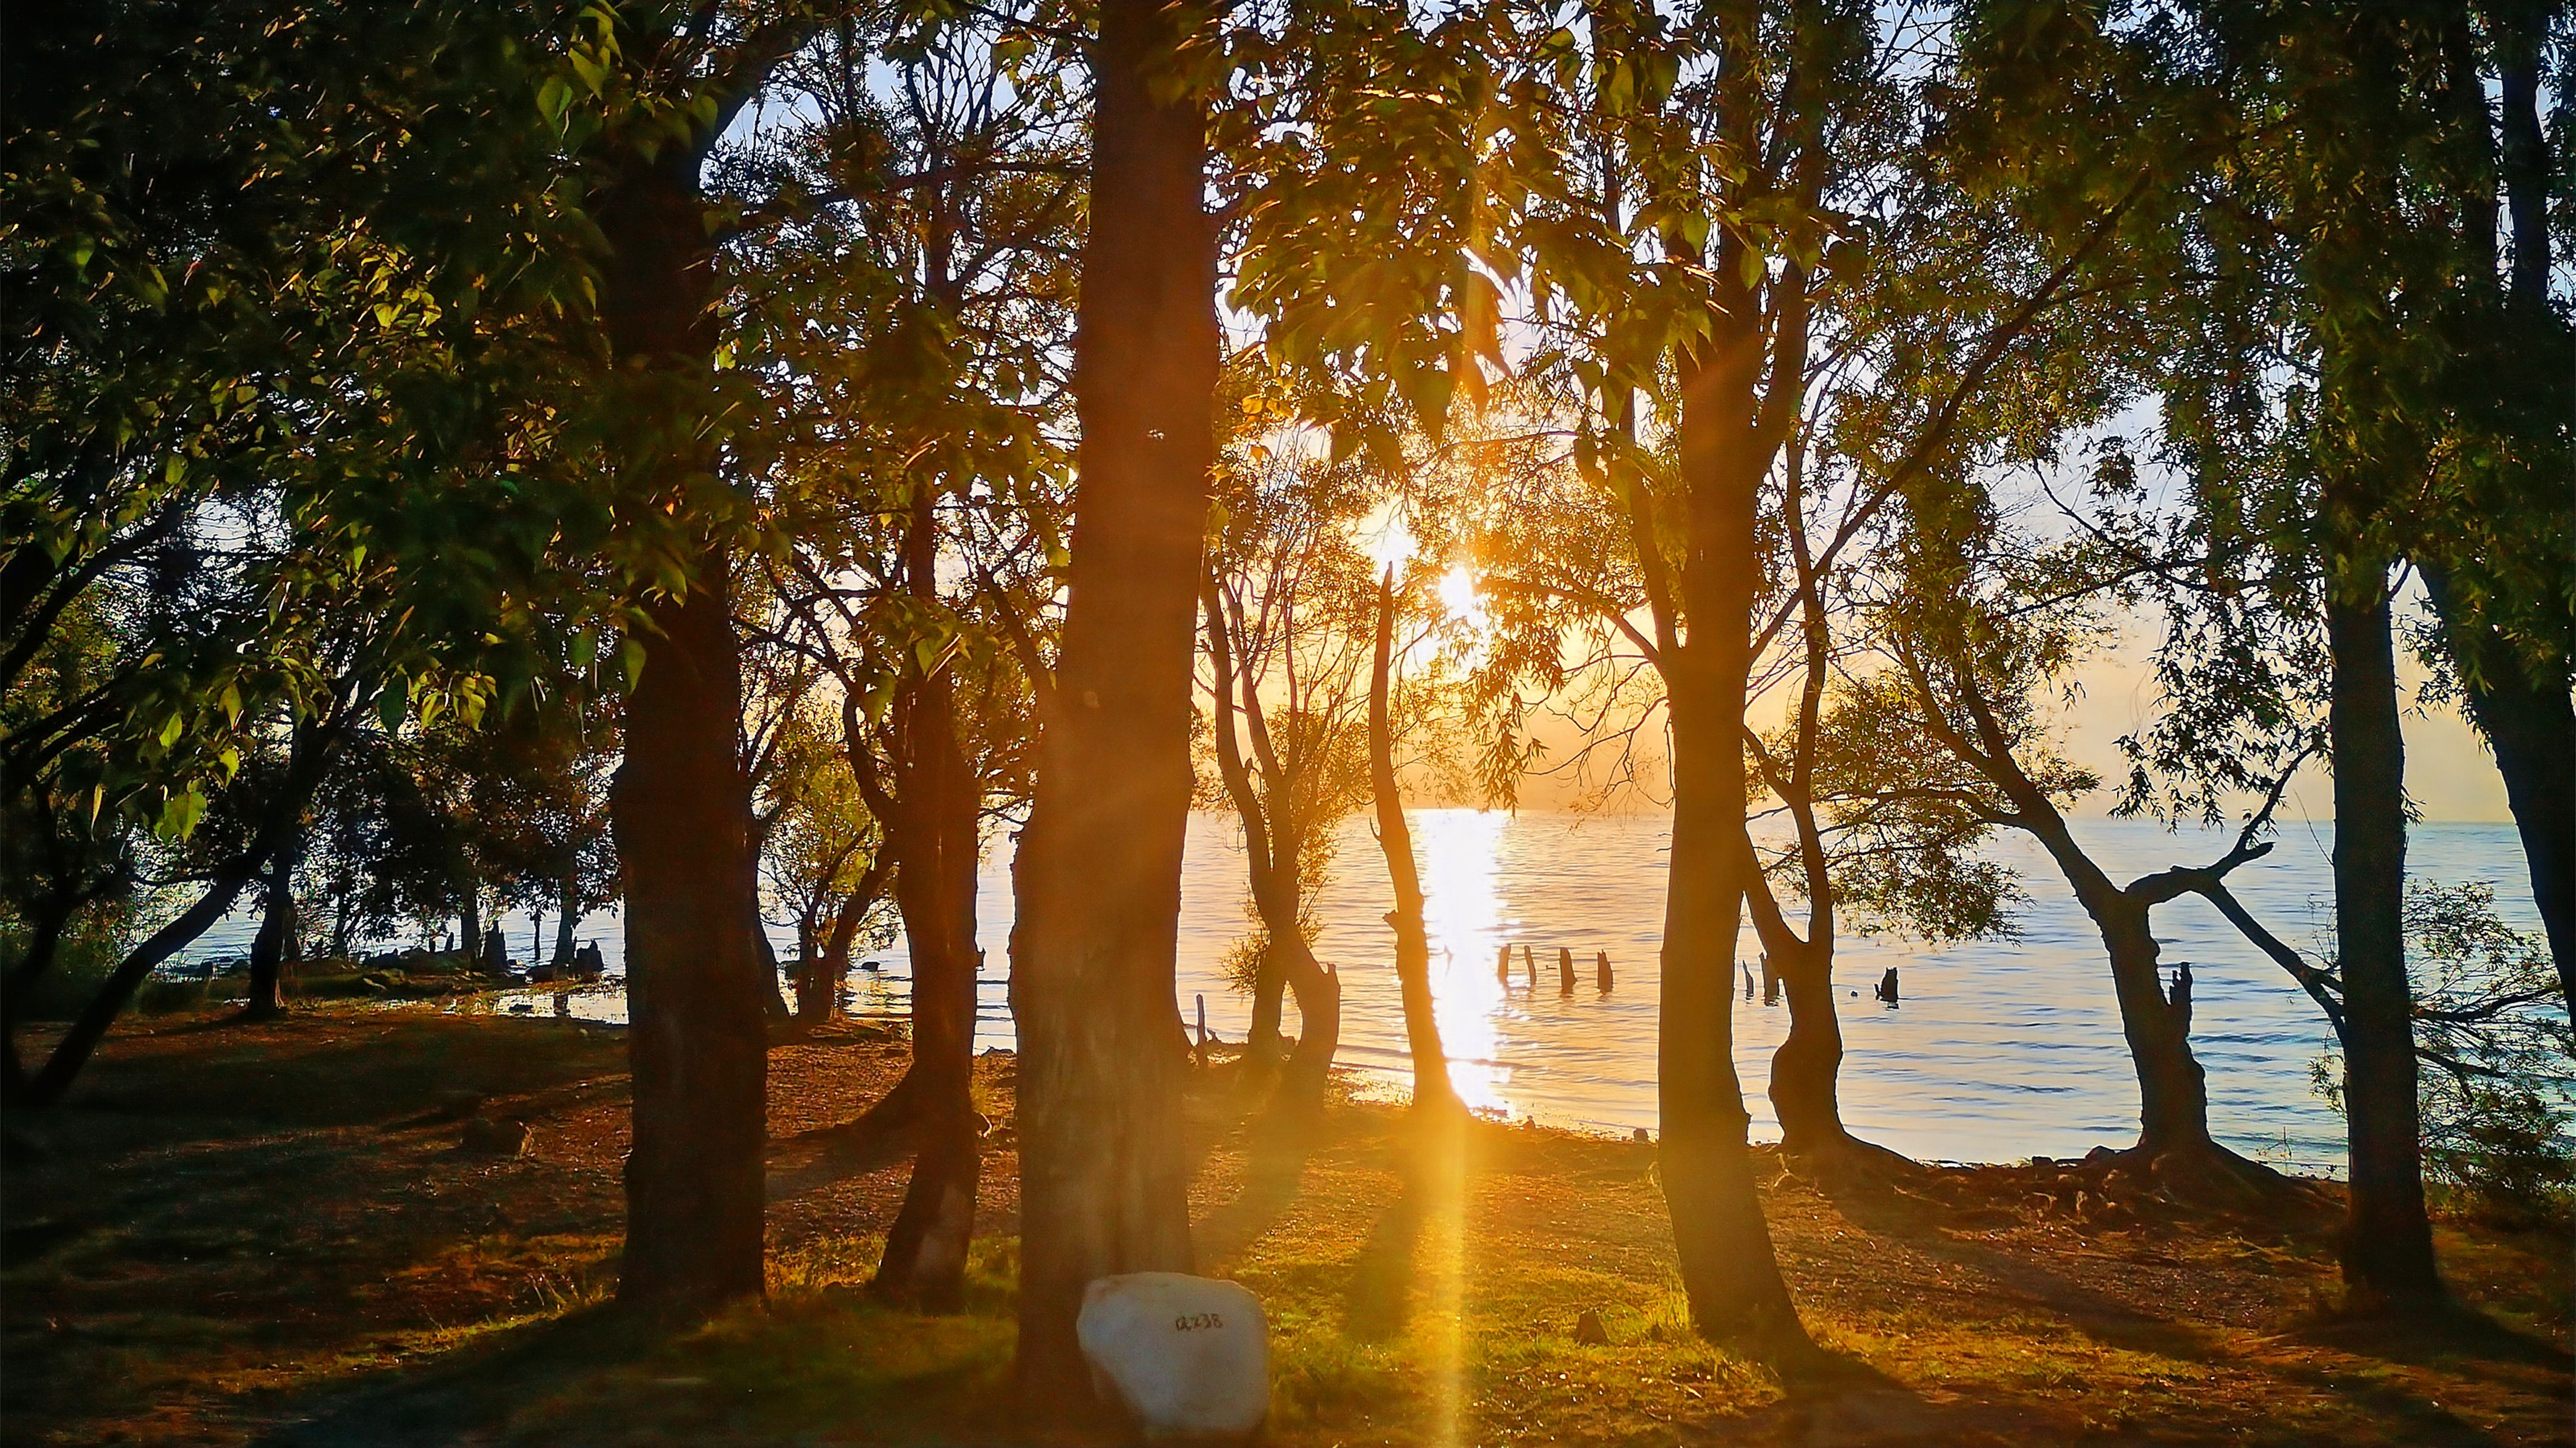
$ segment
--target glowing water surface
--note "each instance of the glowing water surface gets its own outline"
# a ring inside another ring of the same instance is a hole
[[[1618,1131],[1656,1125],[1654,1054],[1668,820],[1663,817],[1421,810],[1410,815],[1424,883],[1438,1017],[1460,1094],[1488,1111]],[[1836,969],[1847,1054],[1840,1084],[1846,1119],[1856,1132],[1923,1159],[1978,1160],[2073,1154],[2134,1136],[2137,1096],[2097,935],[2043,855],[2016,835],[1996,843],[1995,856],[2021,869],[2029,897],[2015,939],[1930,948],[1903,939],[1844,936]],[[2188,959],[2196,977],[2195,1045],[2208,1073],[2213,1129],[2237,1148],[2317,1171],[2341,1166],[2342,1123],[2312,1092],[2310,1066],[2329,1045],[2327,1027],[2309,1000],[2204,903],[2186,898],[2156,912],[2166,965]],[[1400,1092],[1408,1075],[1382,858],[1366,819],[1342,828],[1334,870],[1320,893],[1318,954],[1341,967],[1344,990],[1341,1060]],[[1239,1041],[1250,1006],[1223,978],[1220,960],[1246,927],[1241,834],[1229,815],[1193,816],[1184,876],[1176,1009],[1188,1020],[1199,995],[1219,1036]],[[2330,826],[2293,824],[2273,854],[2231,877],[2237,893],[2287,941],[2313,948],[2328,919]],[[2536,930],[2518,844],[2509,826],[2431,824],[2414,831],[2408,863],[2423,879],[2491,882],[2508,921]],[[2080,821],[2077,832],[2117,879],[2218,857],[2226,840],[2133,822]],[[1005,979],[1011,902],[1006,841],[987,859],[978,900],[988,961],[980,989],[979,1049],[1014,1044]],[[1787,1010],[1738,996],[1734,1047],[1758,1138],[1777,1136],[1764,1088]],[[512,992],[474,1006],[622,1021],[624,997],[615,983],[590,990]],[[854,1009],[864,1016],[904,1014],[909,966],[899,943],[852,977]],[[234,955],[247,945],[248,921],[226,921],[192,955]],[[584,922],[615,970],[623,964],[617,919],[608,913]],[[1883,1007],[1868,991],[1889,964],[1901,970],[1902,1005]],[[514,955],[526,955],[531,922],[515,915],[503,923]],[[1615,989],[1595,989],[1594,952],[1611,955]],[[1574,952],[1575,989],[1560,991],[1558,948]],[[1496,980],[1496,951],[1513,945],[1511,983]],[[1524,943],[1539,965],[1534,988],[1521,964]],[[1747,924],[1739,954],[1751,962],[1759,948]]]

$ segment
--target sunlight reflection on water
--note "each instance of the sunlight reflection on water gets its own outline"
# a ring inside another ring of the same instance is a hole
[[[1667,822],[1664,817],[1422,810],[1410,813],[1424,881],[1438,1015],[1460,1095],[1486,1110],[1617,1131],[1656,1125],[1653,1065]],[[1921,1158],[1977,1161],[2071,1154],[2132,1139],[2137,1099],[2097,935],[2037,849],[2012,836],[1994,850],[2022,870],[2031,897],[2016,939],[1930,948],[1901,939],[1846,936],[1836,966],[1847,1051],[1841,1092],[1854,1131]],[[2309,1000],[2201,901],[2186,898],[2155,916],[2167,963],[2190,959],[2196,976],[2195,1045],[2208,1071],[2214,1130],[2237,1148],[2317,1170],[2341,1164],[2342,1124],[2310,1091],[2309,1070],[2329,1036]],[[1319,894],[1319,956],[1341,964],[1345,995],[1341,1063],[1375,1075],[1399,1096],[1408,1073],[1381,858],[1367,819],[1357,816],[1340,831],[1335,867]],[[1193,816],[1184,879],[1176,1006],[1186,1020],[1201,993],[1220,1037],[1240,1040],[1250,1008],[1225,982],[1219,962],[1246,925],[1241,834],[1229,816]],[[2312,948],[2327,916],[2329,829],[2300,824],[2272,855],[2233,876],[2239,894],[2286,940]],[[2421,825],[2410,843],[2410,865],[2426,879],[2492,881],[2507,920],[2537,928],[2510,826]],[[2116,878],[2216,857],[2225,841],[2136,822],[2078,821],[2078,832]],[[978,905],[990,959],[979,989],[978,1049],[1013,1044],[1005,972],[1011,905],[1007,843],[985,864]],[[1738,999],[1735,1047],[1758,1139],[1777,1139],[1764,1089],[1786,1008]],[[856,1013],[900,1017],[909,983],[901,944],[869,956],[881,969],[851,976]],[[562,1009],[583,1020],[622,1020],[624,997],[614,985],[569,993]],[[538,990],[484,998],[473,1007],[555,1014],[557,992]],[[248,922],[225,921],[191,957],[235,955],[247,945]],[[1903,1004],[1890,1010],[1865,993],[1888,964],[1902,970]],[[623,953],[613,912],[584,923],[616,969]],[[1561,994],[1554,965],[1559,946],[1576,955],[1576,990]],[[1609,994],[1594,988],[1592,956],[1606,949],[1618,976]],[[503,923],[515,955],[526,950],[531,922],[517,914]],[[1506,941],[1515,948],[1511,984],[1496,981],[1493,956]],[[1525,943],[1540,965],[1535,989],[1520,966]],[[1758,952],[1748,924],[1738,953],[1749,962]]]

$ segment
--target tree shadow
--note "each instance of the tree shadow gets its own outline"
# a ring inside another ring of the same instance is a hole
[[[2504,1324],[2466,1304],[2454,1304],[2450,1309],[2421,1316],[2352,1313],[2322,1318],[2285,1335],[2286,1340],[2417,1367],[2443,1366],[2465,1359],[2554,1369],[2576,1380],[2576,1357],[2546,1340]]]
[[[1920,1215],[1924,1203],[1876,1184],[1825,1189],[1829,1199],[1852,1224],[1978,1274],[2028,1305],[2049,1312],[2075,1330],[2105,1345],[2208,1365],[2235,1368],[2342,1397],[2375,1418],[2404,1425],[2409,1443],[2488,1445],[2496,1438],[2443,1406],[2430,1393],[2375,1377],[2336,1372],[2331,1365],[2250,1352],[2212,1328],[2147,1311],[2079,1283],[2022,1255],[1951,1235]],[[2550,1367],[2563,1376],[2572,1363],[2552,1345],[2463,1308],[2427,1319],[2352,1316],[2325,1319],[2280,1335],[2275,1342],[2457,1372],[2466,1362]],[[2011,1405],[2000,1398],[1989,1406],[2001,1410]]]
[[[1420,1191],[1409,1187],[1378,1217],[1353,1263],[1344,1302],[1345,1332],[1354,1341],[1380,1344],[1402,1336],[1413,1315],[1418,1252],[1426,1213]]]
[[[611,1306],[599,1306],[496,1335],[488,1343],[454,1352],[430,1366],[388,1369],[328,1388],[284,1407],[280,1415],[293,1419],[256,1440],[264,1448],[435,1448],[476,1439],[504,1427],[515,1409],[572,1377],[601,1372],[641,1360],[669,1339],[668,1330]]]
[[[1298,1195],[1307,1163],[1324,1133],[1320,1114],[1275,1115],[1266,1113],[1253,1121],[1246,1134],[1244,1181],[1234,1197],[1193,1224],[1192,1230],[1201,1260],[1212,1263],[1229,1260],[1274,1227]]]

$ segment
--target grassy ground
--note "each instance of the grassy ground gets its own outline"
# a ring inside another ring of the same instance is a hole
[[[203,1016],[151,1020],[114,1039],[65,1109],[12,1123],[0,1275],[0,1424],[9,1443],[736,1443],[1016,1441],[1024,1438],[1007,1387],[1013,1207],[1008,1057],[986,1057],[981,1091],[996,1124],[969,1312],[927,1319],[872,1305],[860,1290],[903,1185],[896,1167],[773,1206],[770,1302],[678,1337],[640,1334],[605,1309],[617,1244],[625,1088],[622,1037],[572,1022],[339,1006],[254,1028]],[[2333,1316],[2332,1187],[2250,1219],[2178,1211],[2141,1192],[2104,1206],[2100,1183],[2030,1168],[1938,1172],[1903,1187],[1819,1186],[1765,1158],[1766,1202],[1785,1268],[1819,1338],[1850,1365],[1830,1382],[1789,1385],[1692,1337],[1675,1281],[1650,1146],[1481,1124],[1449,1144],[1425,1142],[1391,1109],[1342,1102],[1309,1142],[1254,1148],[1220,1071],[1191,1101],[1203,1267],[1248,1284],[1268,1306],[1276,1355],[1273,1439],[1291,1445],[1544,1442],[2524,1444],[2570,1441],[2569,1242],[2445,1223],[2445,1265],[2493,1325],[2358,1326]],[[780,1134],[848,1117],[901,1071],[900,1041],[847,1029],[773,1051],[772,1131]],[[462,1122],[477,1114],[529,1123],[529,1153],[500,1158],[464,1148]]]

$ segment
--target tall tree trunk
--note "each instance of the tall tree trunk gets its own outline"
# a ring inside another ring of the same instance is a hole
[[[1755,392],[1762,341],[1752,297],[1734,282],[1737,242],[1723,239],[1715,271],[1732,292],[1721,334],[1682,356],[1683,402],[1677,441],[1686,496],[1681,594],[1690,629],[1687,648],[1668,649],[1663,668],[1669,703],[1674,795],[1658,1039],[1660,1169],[1686,1294],[1700,1332],[1778,1359],[1812,1350],[1782,1277],[1752,1177],[1746,1109],[1732,1054],[1732,989],[1743,900],[1760,870],[1745,831],[1746,771],[1744,733],[1754,604],[1760,582],[1757,533],[1758,489],[1769,459],[1757,440]]]
[[[2326,604],[2332,673],[2329,724],[2334,768],[2336,935],[2345,1004],[2345,1101],[2349,1134],[2349,1216],[2341,1254],[2346,1284],[2365,1307],[2415,1307],[2442,1301],[2447,1296],[2436,1265],[2423,1192],[2417,1066],[2403,932],[2405,830],[2402,745],[2389,604],[2381,570],[2346,563]]]
[[[769,825],[754,807],[747,787],[744,801],[746,849],[743,888],[751,931],[751,948],[758,966],[761,982],[759,989],[763,1011],[770,1026],[783,1026],[793,1021],[795,1013],[787,998],[785,982],[759,901],[759,876]]]
[[[981,791],[955,733],[952,691],[941,675],[922,682],[900,730],[906,763],[897,817],[886,821],[897,856],[895,883],[912,961],[913,1079],[918,1096],[917,1154],[910,1182],[873,1283],[880,1293],[936,1311],[954,1311],[962,1302],[964,1268],[972,1231],[980,1163],[980,1123],[971,1098],[978,965],[975,888],[980,848]]]
[[[873,798],[895,857],[895,885],[912,962],[913,1058],[908,1078],[917,1095],[914,1169],[872,1285],[882,1295],[935,1311],[962,1307],[964,1272],[974,1224],[982,1124],[971,1099],[979,956],[976,943],[976,890],[983,790],[957,734],[953,678],[944,665],[938,672],[910,677],[893,728],[895,796]],[[936,535],[932,490],[924,486],[915,499],[905,570],[912,592],[928,601],[936,596]]]
[[[2526,857],[2527,873],[2569,1010],[2576,1013],[2576,706],[2571,701],[2563,658],[2555,681],[2535,677],[2491,628],[2463,616],[2448,567],[2430,558],[2418,560],[2429,596],[2444,623],[2444,641],[2451,653],[2472,720],[2493,751]]]
[[[290,963],[300,958],[300,924],[292,877],[302,858],[303,830],[292,826],[283,840],[269,873],[261,922],[250,951],[248,996],[244,1018],[255,1020],[274,1019],[285,1012],[281,981]]]
[[[626,1168],[628,1227],[619,1298],[652,1315],[690,1316],[763,1291],[763,1158],[766,1058],[765,1005],[752,892],[747,781],[736,745],[741,716],[740,648],[731,616],[727,548],[709,537],[683,559],[690,576],[686,593],[644,592],[643,672],[628,698],[624,757],[611,796],[625,902],[634,1136]],[[600,308],[634,404],[675,414],[636,421],[620,487],[638,501],[675,495],[689,476],[716,472],[717,461],[690,417],[705,405],[712,348],[713,257],[698,187],[699,153],[679,144],[656,160],[631,162],[596,208],[610,250]]]
[[[1273,1099],[1278,1107],[1299,1111],[1320,1105],[1338,1043],[1340,987],[1336,973],[1318,963],[1304,936],[1300,863],[1305,847],[1294,823],[1278,813],[1295,790],[1264,760],[1270,782],[1269,805],[1255,792],[1233,721],[1239,703],[1257,743],[1264,737],[1260,700],[1251,680],[1237,672],[1221,591],[1211,582],[1205,590],[1209,645],[1216,673],[1214,734],[1221,777],[1246,832],[1249,883],[1266,942],[1256,978],[1253,1021],[1246,1048],[1248,1075],[1258,1075],[1278,1049],[1282,988],[1295,991],[1301,1031]]]
[[[1213,391],[1219,365],[1214,234],[1203,207],[1207,150],[1204,100],[1194,93],[1171,94],[1168,59],[1191,12],[1142,0],[1103,0],[1093,58],[1096,100],[1091,198],[1075,344],[1079,482],[1056,696],[1061,710],[1044,731],[1034,799],[1016,858],[1012,994],[1021,1047],[1022,1248],[1017,1372],[1028,1404],[1042,1412],[1070,1413],[1093,1398],[1073,1327],[1086,1283],[1104,1274],[1192,1267],[1180,1105],[1187,1067],[1174,990],[1180,875],[1193,772],[1190,757],[1193,638],[1213,451]]]
[[[1659,1170],[1692,1317],[1706,1336],[1772,1354],[1804,1342],[1804,1332],[1786,1290],[1754,1185],[1747,1135],[1749,1120],[1731,1051],[1734,959],[1748,859],[1741,858],[1741,709],[1727,710],[1721,690],[1684,675],[1671,684],[1674,794],[1658,1037]],[[1727,780],[1729,757],[1735,761],[1735,779]]]
[[[480,964],[483,931],[479,881],[469,880],[464,895],[460,921],[462,933],[459,946],[462,955],[469,966]]]
[[[1394,765],[1391,713],[1391,655],[1394,609],[1392,564],[1379,586],[1369,707],[1369,741],[1372,794],[1380,844],[1387,864],[1395,907],[1386,915],[1395,937],[1395,961],[1413,1078],[1413,1104],[1418,1110],[1453,1111],[1459,1103],[1445,1057],[1431,984],[1425,905]]]

